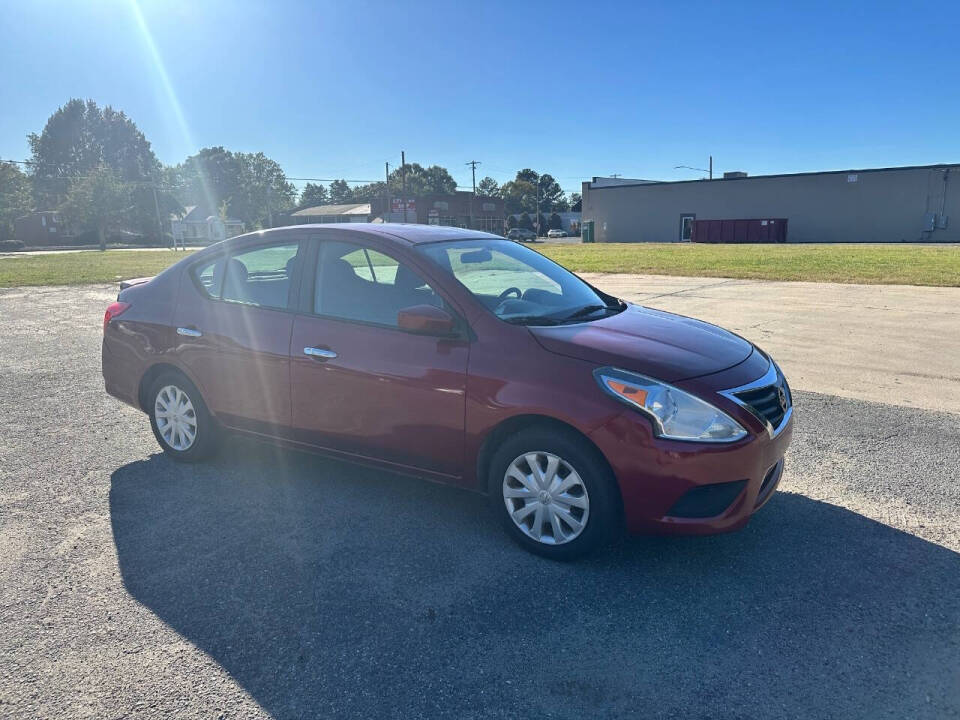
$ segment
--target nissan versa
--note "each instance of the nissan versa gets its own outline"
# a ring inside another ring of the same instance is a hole
[[[571,558],[599,546],[625,528],[632,533],[715,533],[739,528],[771,497],[781,477],[792,428],[792,400],[787,382],[775,362],[752,343],[710,324],[624,302],[597,289],[531,249],[493,235],[444,227],[413,225],[333,224],[284,228],[235,237],[195,253],[151,279],[126,282],[105,315],[102,362],[107,392],[147,413],[160,447],[174,460],[195,461],[210,455],[223,431],[244,433],[486,492],[509,534],[527,549],[555,558]]]

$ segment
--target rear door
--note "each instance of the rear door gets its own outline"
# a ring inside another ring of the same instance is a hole
[[[286,241],[245,248],[194,269],[193,279],[201,294],[206,296],[192,312],[178,309],[178,331],[181,335],[181,357],[199,379],[205,400],[221,421],[230,426],[270,434],[283,434],[291,424],[289,347],[299,280],[299,240]]]
[[[304,274],[302,312],[294,321],[291,349],[292,410],[295,437],[308,443],[451,476],[463,475],[465,393],[469,342],[466,334],[441,338],[408,333],[397,328],[397,312],[404,307],[429,303],[457,313],[425,280],[417,268],[394,257],[387,248],[324,239],[320,244],[315,271]]]

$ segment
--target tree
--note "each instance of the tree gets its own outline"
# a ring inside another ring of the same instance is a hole
[[[501,195],[504,199],[507,213],[515,213],[523,211],[534,213],[538,212],[565,211],[570,208],[564,193],[555,179],[550,174],[540,174],[529,168],[525,168],[517,172],[515,179],[504,184],[500,189]]]
[[[553,212],[549,218],[548,225],[549,229],[563,229],[562,219],[557,212]]]
[[[520,217],[517,223],[518,227],[532,231],[534,230],[534,226],[529,214],[527,212],[523,212]]]
[[[406,165],[396,169],[389,175],[389,186],[392,195],[402,196],[404,184],[404,170],[406,175],[405,181],[406,193],[408,198],[434,194],[446,195],[455,194],[457,184],[447,169],[436,165],[425,168],[416,163],[407,163]]]
[[[202,205],[210,215],[216,214],[222,203],[226,202],[230,215],[241,220],[250,228],[260,225],[272,214],[293,207],[297,190],[287,179],[279,164],[262,153],[234,153],[218,146],[199,150],[167,175],[176,187],[180,201],[185,205]]]
[[[344,204],[352,202],[353,196],[351,189],[345,180],[339,179],[331,182],[329,190],[330,204]]]
[[[492,178],[486,175],[477,185],[477,195],[484,197],[491,197],[495,198],[500,196],[500,188],[497,182]]]
[[[101,166],[88,172],[84,178],[73,183],[64,201],[60,207],[60,212],[67,224],[77,230],[97,232],[100,250],[105,250],[107,232],[125,227],[128,216],[132,209],[130,186],[122,181],[110,167]]]
[[[515,215],[508,215],[506,221],[506,226],[508,230],[518,227],[518,223],[517,219]]]
[[[110,169],[116,181],[155,181],[159,178],[161,166],[144,135],[125,114],[108,106],[101,109],[91,100],[72,99],[50,116],[40,134],[32,133],[27,136],[31,147],[34,195],[40,209],[53,209],[65,200],[73,184],[88,175],[105,167]]]
[[[537,189],[535,183],[525,180],[517,179],[506,183],[499,189],[504,200],[505,210],[508,214],[512,214],[524,212],[536,212]]]
[[[308,182],[304,187],[300,199],[300,205],[312,207],[328,204],[329,199],[326,187],[322,184],[315,184]]]
[[[555,179],[550,174],[543,174],[538,177],[540,204],[538,210],[548,212],[556,208],[557,204],[562,202],[566,202],[565,194]]]
[[[582,212],[582,197],[580,193],[573,192],[575,193],[571,193],[570,200],[571,210],[575,212]]]
[[[386,184],[384,181],[355,186],[352,190],[352,202],[370,202],[376,198],[380,198],[384,197]]]
[[[0,241],[11,239],[13,232],[13,220],[31,211],[32,204],[31,189],[28,176],[24,173],[13,163],[0,163]]]
[[[280,165],[261,152],[252,154],[248,153],[235,153],[241,169],[241,182],[239,198],[230,204],[230,210],[249,227],[260,225],[274,213],[291,209],[294,205],[296,197],[296,187],[288,181]]]

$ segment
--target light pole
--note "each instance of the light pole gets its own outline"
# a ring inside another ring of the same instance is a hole
[[[709,158],[709,169],[698,168],[690,166],[682,165],[674,166],[674,169],[687,169],[702,172],[708,173],[709,179],[713,180],[713,161],[712,154]]]

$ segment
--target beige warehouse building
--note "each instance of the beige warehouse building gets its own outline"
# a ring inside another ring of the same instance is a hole
[[[669,182],[599,178],[583,183],[583,222],[593,221],[595,242],[669,242],[690,240],[694,220],[723,220],[780,218],[788,220],[787,242],[960,242],[960,163],[924,166],[852,170],[749,177],[742,173],[728,173],[722,179]]]

